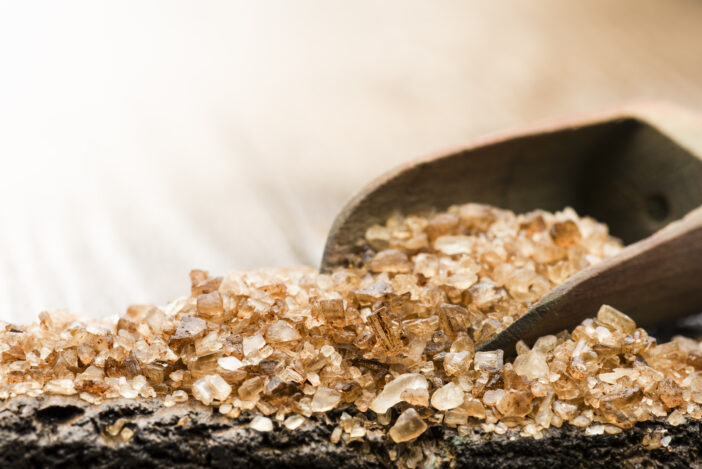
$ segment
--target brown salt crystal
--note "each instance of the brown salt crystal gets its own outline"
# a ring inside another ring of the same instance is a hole
[[[359,302],[366,305],[374,303],[383,299],[388,294],[392,293],[391,285],[381,280],[377,280],[365,288],[354,290],[355,295]]]
[[[378,273],[382,272],[393,273],[410,273],[412,266],[407,256],[404,252],[394,249],[387,249],[376,254],[369,264],[370,271]]]
[[[345,316],[344,303],[342,299],[316,299],[312,304],[314,311],[328,322],[333,323],[343,323],[345,320]]]
[[[416,373],[407,373],[397,377],[385,386],[372,402],[370,406],[371,410],[379,414],[383,414],[396,404],[402,401],[402,394],[405,390],[412,389],[428,389],[428,384],[427,380],[423,375]]]
[[[418,406],[427,407],[429,404],[429,393],[427,389],[423,388],[412,388],[403,390],[400,396],[402,400],[413,406]]]
[[[544,354],[535,350],[530,350],[530,351],[520,355],[514,360],[514,370],[520,375],[524,376],[531,381],[541,378],[547,378],[549,373],[549,368]]]
[[[266,338],[268,342],[288,342],[297,340],[301,338],[301,336],[295,327],[286,321],[282,320],[279,320],[269,326],[266,332]]]
[[[244,381],[239,387],[237,392],[239,396],[242,400],[249,401],[255,400],[260,393],[264,390],[265,383],[262,377],[254,377]]]
[[[555,222],[550,231],[550,234],[555,244],[561,247],[567,248],[576,244],[581,240],[582,236],[576,223],[571,220],[565,220],[564,222]]]
[[[448,303],[444,303],[439,306],[439,316],[442,329],[448,334],[455,335],[459,333],[467,331],[466,317],[468,316],[468,311],[465,307]]]
[[[660,398],[667,407],[672,409],[686,403],[683,393],[683,389],[679,387],[675,381],[670,378],[667,378],[658,384],[658,391]]]
[[[397,443],[405,442],[415,439],[425,431],[427,427],[426,423],[421,418],[414,408],[407,408],[399,417],[389,432],[390,437]]]
[[[97,352],[91,345],[87,344],[80,344],[77,348],[76,352],[78,357],[83,365],[89,365],[93,360],[97,354]]]
[[[207,330],[207,324],[203,319],[187,315],[184,315],[178,325],[176,330],[173,335],[170,336],[169,345],[176,347],[180,347],[184,345],[194,343],[195,340],[204,336]]]
[[[456,214],[450,213],[439,213],[441,214],[434,215],[428,222],[425,229],[428,238],[432,241],[438,237],[456,232],[459,222],[459,218]]]
[[[523,417],[532,411],[532,397],[528,391],[507,391],[497,403],[496,406],[497,410],[505,417]]]
[[[670,425],[677,426],[684,424],[686,420],[686,418],[682,411],[678,409],[674,411],[668,416],[667,421]]]
[[[484,407],[483,403],[479,400],[469,396],[470,395],[466,395],[464,401],[463,405],[461,406],[469,417],[474,417],[480,419],[484,419],[486,415],[485,407]]]
[[[472,362],[472,353],[468,350],[460,352],[448,352],[444,357],[444,370],[448,376],[450,376],[469,373]]]
[[[249,425],[251,429],[261,432],[269,432],[273,430],[273,424],[270,418],[264,417],[259,415],[253,418]]]
[[[496,373],[502,371],[503,367],[503,350],[499,349],[494,351],[476,352],[474,359],[474,366],[476,371],[486,371],[492,373]]]
[[[607,325],[616,330],[619,330],[626,333],[634,332],[636,325],[632,319],[623,313],[608,305],[603,305],[599,310],[597,314],[597,320],[602,323]]]
[[[452,382],[450,382],[435,391],[431,399],[431,403],[433,407],[439,410],[448,410],[453,409],[461,405],[464,400],[464,392],[459,386]]]
[[[429,338],[439,326],[439,317],[435,315],[427,318],[413,319],[414,320],[403,321],[403,326],[413,334],[419,337]]]
[[[502,374],[502,378],[504,383],[504,389],[512,389],[522,391],[528,389],[529,380],[524,376],[518,374],[515,370],[513,365],[509,363],[504,365]]]
[[[548,429],[550,426],[553,418],[552,405],[554,398],[554,392],[549,392],[542,400],[534,417],[535,422],[544,429]]]
[[[541,213],[535,213],[524,217],[524,221],[519,224],[519,229],[525,232],[529,236],[531,236],[538,232],[543,232],[546,228],[546,224],[543,217]]]
[[[324,387],[318,387],[311,402],[311,410],[314,412],[325,412],[330,410],[337,406],[341,399],[341,394],[335,390]]]
[[[201,294],[197,298],[197,311],[199,315],[211,320],[217,320],[223,315],[224,311],[222,298],[217,290],[213,292]]]
[[[463,235],[446,235],[437,238],[433,244],[434,249],[442,253],[447,255],[470,254],[473,245],[473,241],[470,237]]]
[[[372,329],[376,338],[384,347],[388,351],[395,351],[401,344],[400,340],[395,331],[392,323],[390,319],[386,308],[383,306],[376,311],[367,318],[368,322]]]
[[[134,430],[128,427],[124,427],[121,431],[119,435],[122,441],[126,442],[130,440],[133,436],[135,432],[134,431]]]
[[[172,371],[172,367],[170,363],[160,360],[156,360],[142,367],[142,373],[150,382],[155,383],[160,383],[164,382],[169,373]]]
[[[553,410],[556,415],[562,419],[567,421],[574,417],[579,408],[575,405],[571,404],[557,400],[553,402]]]

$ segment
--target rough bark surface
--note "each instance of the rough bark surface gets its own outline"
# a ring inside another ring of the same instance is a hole
[[[38,398],[20,397],[5,401],[0,407],[0,467],[97,467],[101,468],[158,467],[200,467],[273,468],[277,467],[370,468],[394,466],[387,451],[392,447],[384,439],[333,445],[329,439],[333,426],[321,419],[290,432],[277,424],[273,433],[258,433],[246,427],[249,418],[230,419],[199,405],[188,403],[165,409],[158,400],[114,400],[96,406],[72,397],[51,396]],[[461,438],[452,430],[431,427],[416,443],[398,446],[399,455],[420,444],[431,445],[435,456],[430,465],[436,467],[602,467],[702,467],[702,421],[689,421],[681,426],[671,426],[663,422],[646,422],[616,435],[585,436],[582,428],[566,427],[549,430],[545,438],[536,440],[512,434],[487,436],[477,429],[471,434]],[[664,429],[671,440],[667,448],[647,449],[640,443],[645,435],[655,429]],[[105,429],[121,418],[128,421],[124,427],[134,431],[132,438],[127,441],[109,435]]]

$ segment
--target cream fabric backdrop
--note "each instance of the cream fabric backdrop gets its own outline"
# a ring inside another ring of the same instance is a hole
[[[702,2],[639,0],[573,2],[557,0],[527,1],[280,1],[24,2],[0,0],[0,243],[0,320],[30,321],[43,309],[64,307],[91,315],[119,313],[131,302],[163,302],[188,291],[188,269],[199,267],[218,273],[250,267],[318,263],[327,229],[342,204],[366,181],[402,161],[491,131],[553,116],[564,116],[638,98],[665,98],[702,110]]]

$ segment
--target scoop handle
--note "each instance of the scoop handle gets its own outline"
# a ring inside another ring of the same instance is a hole
[[[681,219],[670,224],[653,235],[625,248],[617,255],[582,271],[573,276],[547,294],[525,314],[500,333],[478,346],[481,351],[502,348],[508,354],[519,339],[531,343],[541,336],[572,328],[588,317],[593,317],[602,304],[608,304],[626,313],[640,326],[647,326],[669,322],[679,317],[702,312],[702,207],[698,207]]]

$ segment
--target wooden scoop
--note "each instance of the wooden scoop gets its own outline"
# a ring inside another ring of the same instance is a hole
[[[448,153],[411,163],[387,174],[369,185],[347,205],[336,219],[328,236],[321,267],[322,271],[358,262],[362,247],[358,243],[369,226],[383,222],[395,209],[409,215],[430,208],[444,209],[453,204],[478,201],[522,213],[539,208],[554,211],[570,206],[609,225],[612,234],[631,244],[616,256],[579,272],[554,289],[505,330],[479,345],[480,350],[503,348],[509,355],[518,339],[530,342],[543,335],[573,328],[584,319],[595,315],[600,305],[607,304],[623,311],[644,327],[668,322],[685,315],[702,312],[702,132],[702,119],[679,109],[648,104],[555,126],[498,136]]]

